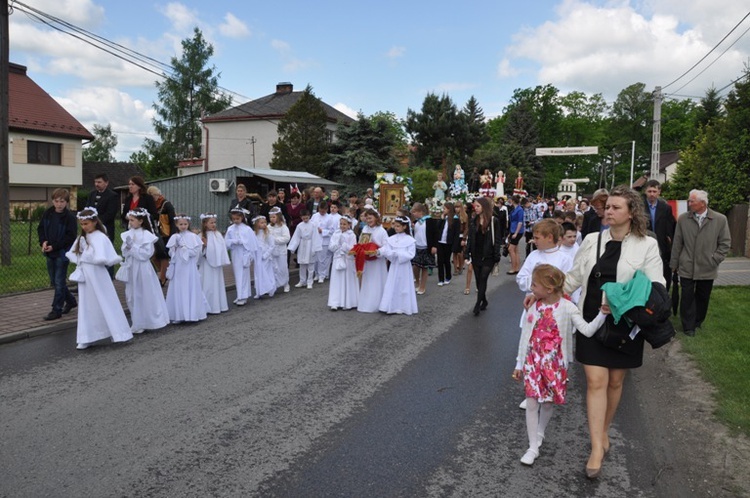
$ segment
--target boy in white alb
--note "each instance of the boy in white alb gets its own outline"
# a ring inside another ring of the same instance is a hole
[[[317,259],[315,265],[315,273],[319,283],[323,283],[325,279],[329,277],[329,271],[331,264],[331,254],[328,250],[330,239],[333,234],[338,228],[334,218],[328,214],[328,204],[322,200],[318,206],[318,212],[312,216],[311,222],[316,228],[321,240],[321,249],[317,254]]]
[[[291,239],[288,246],[289,251],[297,253],[297,262],[299,269],[299,283],[295,285],[296,289],[307,285],[307,289],[312,289],[314,277],[313,273],[317,258],[317,254],[322,248],[321,238],[317,228],[311,223],[309,212],[305,209],[300,211],[301,222],[297,226]]]

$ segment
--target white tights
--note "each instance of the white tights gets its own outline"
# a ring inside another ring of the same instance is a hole
[[[550,420],[553,413],[554,404],[549,402],[540,403],[536,399],[527,397],[526,418],[527,430],[529,442],[529,449],[538,452],[539,446],[544,436],[546,427]]]
[[[312,282],[314,277],[313,275],[315,263],[303,264],[305,263],[298,263],[299,273],[299,282],[304,285]]]

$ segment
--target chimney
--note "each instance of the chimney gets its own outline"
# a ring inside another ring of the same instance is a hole
[[[290,82],[281,82],[276,85],[276,93],[277,95],[281,95],[288,94],[293,92],[293,84]]]

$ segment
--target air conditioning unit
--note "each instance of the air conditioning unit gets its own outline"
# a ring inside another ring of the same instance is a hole
[[[209,192],[227,192],[229,189],[229,183],[226,179],[212,178],[209,181]]]

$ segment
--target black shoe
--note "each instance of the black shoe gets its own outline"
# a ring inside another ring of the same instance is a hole
[[[692,337],[696,335],[696,334],[695,330],[685,330],[684,332],[686,336],[688,336]]]
[[[480,313],[480,305],[481,304],[477,303],[474,308],[473,310],[473,314],[476,316],[478,316]]]
[[[62,314],[54,311],[51,311],[49,314],[44,317],[45,322],[46,321],[50,321],[55,320],[61,318]]]
[[[62,314],[66,315],[67,314],[73,309],[77,307],[77,302],[72,304],[68,303],[65,304],[62,310]]]
[[[482,301],[480,305],[480,310],[486,310],[488,305],[488,301],[486,299]]]

